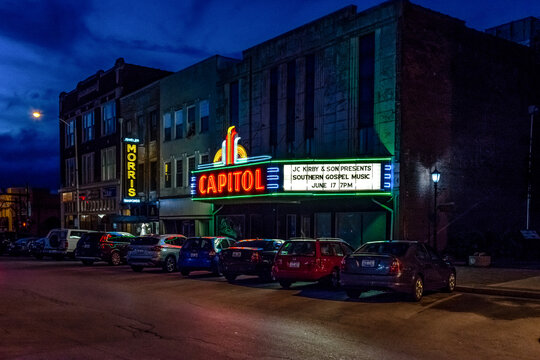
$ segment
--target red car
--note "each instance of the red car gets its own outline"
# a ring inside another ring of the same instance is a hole
[[[290,288],[291,284],[297,281],[327,281],[335,288],[339,287],[339,274],[341,262],[344,256],[351,254],[354,250],[351,246],[342,239],[334,238],[321,238],[317,239],[296,239],[285,242],[280,249],[276,256],[272,270],[273,275],[283,288]]]

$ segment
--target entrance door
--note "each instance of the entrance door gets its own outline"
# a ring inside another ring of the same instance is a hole
[[[343,239],[356,248],[367,242],[386,239],[386,214],[383,212],[353,212],[349,213],[336,213],[336,236]]]

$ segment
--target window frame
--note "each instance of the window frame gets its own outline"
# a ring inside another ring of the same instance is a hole
[[[87,112],[82,115],[82,142],[92,141],[95,137],[95,115],[93,110],[88,112]],[[90,126],[87,122],[87,116],[91,115],[91,123]]]
[[[116,132],[116,101],[112,100],[103,104],[101,111],[102,118],[101,121],[102,126],[101,127],[101,132],[102,136],[105,136],[113,134]],[[106,110],[110,105],[112,108],[112,117],[108,118],[106,116]]]

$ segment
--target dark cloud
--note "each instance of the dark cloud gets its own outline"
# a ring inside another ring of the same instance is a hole
[[[0,187],[26,186],[27,183],[32,187],[43,187],[53,189],[59,189],[59,151],[58,136],[52,136],[38,131],[37,128],[23,130],[18,134],[0,133]]]
[[[60,50],[67,50],[82,37],[86,36],[89,32],[85,25],[84,17],[87,12],[91,10],[89,1],[51,0],[46,1],[34,0],[0,1],[0,34],[17,41],[37,45],[44,48]]]

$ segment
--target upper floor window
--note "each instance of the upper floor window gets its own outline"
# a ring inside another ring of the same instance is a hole
[[[103,181],[112,180],[116,178],[116,150],[114,146],[101,150],[101,180]]]
[[[172,132],[172,124],[171,113],[165,113],[163,116],[164,137],[164,141],[169,141],[171,140]]]
[[[195,135],[195,106],[192,106],[187,108],[187,127],[188,127],[186,136],[189,137],[193,135]]]
[[[115,101],[112,101],[105,104],[102,109],[102,135],[106,135],[113,134],[116,130],[116,110]]]
[[[145,117],[141,115],[141,116],[138,117],[138,122],[137,126],[138,132],[138,137],[140,141],[140,143],[144,143],[146,139],[145,140],[146,134],[146,126]]]
[[[184,171],[183,166],[183,160],[181,159],[177,159],[176,162],[176,187],[183,187],[183,177]]]
[[[126,137],[132,137],[134,136],[133,129],[133,122],[131,119],[127,119],[126,121],[125,119],[125,128],[124,132]]]
[[[66,170],[65,185],[67,187],[75,186],[75,158],[69,158],[65,160],[66,165],[65,172]]]
[[[204,100],[199,103],[200,122],[200,132],[203,133],[208,131],[209,129],[209,101],[208,100]]]
[[[94,180],[94,152],[82,155],[82,184],[89,184],[93,182]]]
[[[175,111],[175,139],[179,139],[183,138],[184,134],[184,124],[183,113],[183,109],[178,109],[180,110]]]
[[[75,119],[72,119],[65,124],[65,148],[70,148],[68,147],[74,146],[75,140]]]
[[[165,162],[164,165],[164,187],[166,188],[170,188],[171,186],[171,162]]]
[[[239,122],[239,81],[235,81],[230,83],[229,90],[229,122],[230,126],[238,126]]]
[[[95,112],[91,111],[83,115],[82,119],[83,125],[82,141],[84,142],[89,141],[94,139],[94,113]]]
[[[154,141],[157,140],[158,126],[158,118],[157,113],[156,111],[152,111],[150,114],[150,141]]]

